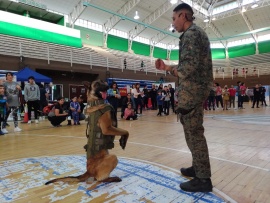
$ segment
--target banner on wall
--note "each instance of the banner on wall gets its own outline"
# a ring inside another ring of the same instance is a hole
[[[122,96],[126,96],[128,91],[127,92],[127,88],[119,88],[120,95]]]

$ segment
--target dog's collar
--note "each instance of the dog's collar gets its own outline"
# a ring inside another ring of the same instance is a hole
[[[88,102],[87,106],[89,107],[96,106],[102,104],[106,103],[105,102],[102,98],[101,100],[97,100]]]

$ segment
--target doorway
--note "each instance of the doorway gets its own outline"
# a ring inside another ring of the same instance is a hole
[[[80,97],[78,96],[82,95],[84,104],[86,101],[87,103],[87,91],[85,86],[81,85],[76,85],[70,84],[69,87],[69,95],[70,99],[71,99],[76,96],[76,97]]]
[[[63,96],[63,85],[61,84],[53,84],[52,86],[48,85],[45,85],[45,88],[46,90],[49,94],[49,101],[53,101],[58,100],[56,99]]]

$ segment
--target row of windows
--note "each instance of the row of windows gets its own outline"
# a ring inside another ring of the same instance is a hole
[[[230,3],[214,8],[213,11],[213,15],[221,13],[227,11],[238,8],[238,3],[239,2],[235,1]],[[260,0],[243,0],[241,4],[241,6],[246,6],[244,5],[252,4],[259,1]]]
[[[254,39],[250,37],[250,38],[243,39],[230,42],[229,41],[227,47],[231,47],[247,44],[255,43]],[[260,42],[270,40],[270,34],[265,34],[267,35],[258,36],[258,42]],[[221,43],[211,43],[211,48],[224,48],[223,44]]]
[[[75,25],[83,27],[101,32],[103,32],[103,30],[102,25],[85,20],[81,19],[78,19],[75,23]],[[230,47],[242,45],[247,44],[254,43],[254,39],[252,38],[245,38],[247,39],[238,40],[229,42],[227,46]],[[127,39],[128,37],[128,33],[126,32],[115,29],[110,29],[109,34],[123,38]],[[167,45],[163,43],[157,43],[155,46],[166,49],[178,49],[178,46],[172,45]],[[150,40],[146,38],[139,36],[137,36],[132,40],[146,44],[150,44]],[[258,36],[258,42],[263,41],[270,40],[270,34],[268,34],[264,35]],[[217,12],[221,11],[222,9],[231,9],[235,2],[216,8],[217,9],[221,9],[221,10],[217,10]],[[212,42],[211,44],[211,48],[224,48],[223,44],[218,42]],[[65,20],[65,24],[69,23],[69,16],[53,11],[49,11],[55,13],[62,15],[64,15]],[[248,4],[252,1],[255,1],[253,0],[243,0],[243,4]],[[189,0],[184,0],[188,3]]]

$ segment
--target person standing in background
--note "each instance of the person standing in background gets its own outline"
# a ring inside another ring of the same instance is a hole
[[[149,90],[149,95],[151,99],[152,109],[152,110],[156,110],[157,108],[157,90],[154,83],[153,85],[152,83],[152,87],[150,91]]]
[[[208,98],[208,109],[211,110],[211,105],[214,111],[215,109],[215,98],[216,94],[215,87],[213,84],[213,86],[210,90]]]
[[[142,92],[140,90],[140,83],[136,83],[135,85],[135,89],[132,89],[132,93],[134,96],[135,108],[134,110],[137,115],[138,116],[142,114],[143,103],[142,100],[142,95],[141,97]],[[140,106],[140,113],[138,113],[138,106]]]
[[[163,105],[164,109],[164,113],[165,115],[169,115],[170,101],[171,96],[170,91],[167,86],[164,86],[163,92],[164,94],[163,93],[164,99]]]
[[[229,93],[227,85],[225,85],[223,91],[222,90],[223,101],[224,107],[223,105],[223,110],[228,110],[228,104],[230,96],[230,93]]]
[[[222,89],[219,84],[220,83],[215,83],[216,87],[215,85],[216,91],[216,97],[215,95],[217,109],[219,109],[219,101],[220,103],[222,108],[223,108],[223,104],[222,93]]]
[[[261,96],[260,101],[261,99],[261,105],[263,106],[264,103],[266,107],[267,106],[265,98],[266,88],[260,84],[259,83],[260,93],[261,91]]]
[[[6,116],[3,122],[2,131],[4,134],[8,133],[7,129],[6,128],[7,124],[7,120],[11,112],[12,112],[13,119],[14,125],[14,132],[20,132],[21,130],[18,126],[18,112],[20,105],[20,101],[19,96],[21,89],[19,83],[13,81],[13,73],[11,72],[7,72],[6,75],[6,80],[3,85],[4,85],[5,89],[5,93],[7,97],[7,102],[9,106],[9,110],[7,111]]]
[[[71,102],[70,103],[70,109],[72,113],[72,117],[74,122],[74,125],[80,125],[79,120],[80,105],[78,101],[77,102],[77,97],[75,97],[77,96],[73,97]]]
[[[254,95],[253,88],[248,88],[247,86],[246,91],[246,95],[248,96],[249,100],[249,102],[250,100],[252,104],[253,103]]]
[[[253,95],[254,95],[252,107],[250,108],[254,108],[255,103],[256,103],[256,107],[259,108],[260,108],[259,105],[259,103],[261,95],[261,89],[260,89],[258,84],[257,83],[253,90]]]
[[[143,89],[144,96],[143,99],[143,105],[146,110],[148,110],[148,104],[149,92],[147,88],[147,85],[145,85]]]
[[[7,98],[5,95],[5,90],[3,85],[0,85],[0,125],[1,126],[1,125],[5,118],[7,109],[8,109]],[[0,126],[0,128],[0,135],[4,135],[5,134],[4,131],[3,133]]]
[[[239,81],[238,80],[236,89],[238,100],[238,109],[241,109],[241,92],[240,88],[241,84],[241,81]]]
[[[230,106],[231,109],[232,105],[233,103],[233,108],[236,109],[238,108],[235,108],[235,100],[236,90],[232,84],[230,89],[229,87],[230,98],[229,96]]]
[[[175,103],[174,99],[175,101],[174,97],[175,93],[175,89],[173,88],[171,84],[168,85],[168,86],[170,93],[171,97],[170,98],[170,103],[172,107],[172,111],[175,112]]]
[[[162,96],[162,92],[163,91],[159,90],[157,92],[157,99],[156,97],[158,107],[158,111],[157,116],[162,116],[163,108],[163,103],[164,97]]]
[[[84,120],[85,120],[85,116],[83,110],[84,112],[85,105],[83,101],[83,96],[81,95],[78,97],[78,101],[80,105],[79,116],[79,121]],[[80,122],[77,123],[80,125]]]
[[[31,75],[28,79],[28,84],[25,85],[24,90],[24,100],[26,101],[28,108],[28,113],[29,119],[28,124],[31,124],[31,115],[32,109],[34,109],[35,123],[37,124],[39,123],[38,118],[39,103],[40,97],[40,90],[37,84],[35,84],[35,78],[32,76]]]
[[[48,105],[48,99],[49,95],[44,87],[44,85],[42,84],[38,85],[40,86],[40,98],[39,102],[40,112],[43,112],[43,108]],[[43,117],[42,115],[43,119],[45,119],[44,115]]]
[[[241,83],[240,90],[241,95],[240,99],[240,103],[241,109],[244,109],[243,104],[246,94],[246,88],[245,83]]]
[[[144,61],[142,59],[141,63],[141,67],[140,71],[143,71],[144,69]]]
[[[107,98],[108,102],[112,105],[115,111],[115,115],[117,116],[118,102],[119,99],[121,99],[121,96],[116,82],[112,82],[110,89],[107,90]]]

